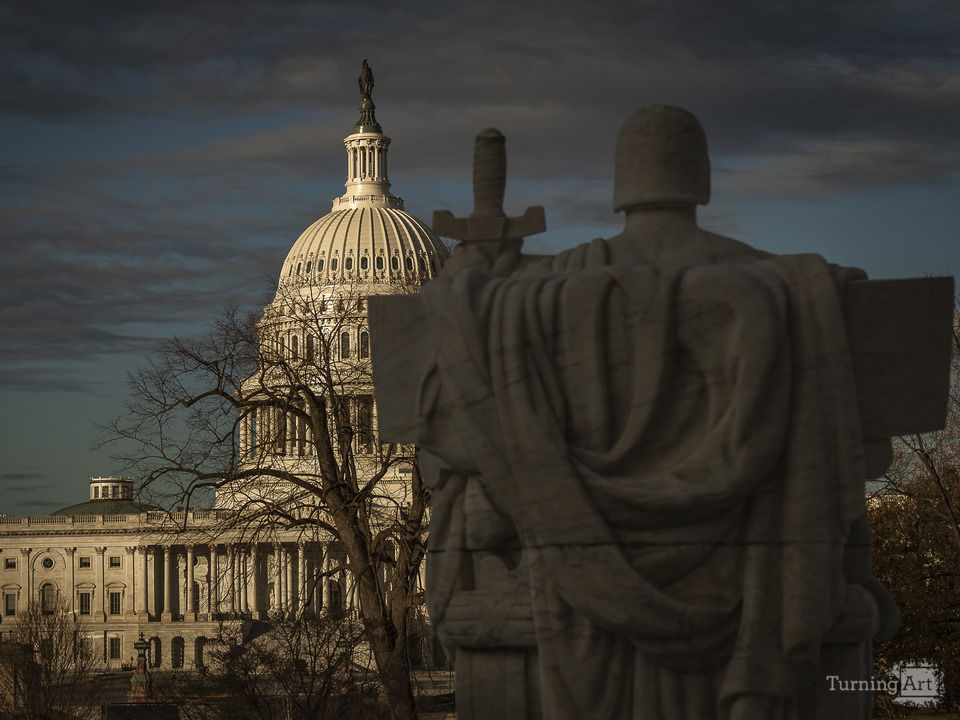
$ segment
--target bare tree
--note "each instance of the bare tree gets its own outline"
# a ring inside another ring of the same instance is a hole
[[[200,675],[176,674],[158,688],[158,694],[169,700],[176,700],[181,707],[181,716],[186,720],[271,720],[282,717],[306,720],[358,720],[377,717],[376,703],[378,686],[361,624],[349,616],[303,614],[298,617],[274,615],[268,623],[257,623],[251,636],[227,635],[209,650],[206,669]]]
[[[241,526],[249,539],[291,531],[335,540],[343,555],[327,574],[346,571],[352,580],[351,593],[393,718],[411,720],[415,717],[408,650],[411,621],[423,602],[418,580],[424,554],[429,492],[421,479],[413,447],[379,443],[376,433],[365,300],[367,293],[404,291],[403,286],[316,286],[282,282],[276,297],[260,320],[228,310],[208,336],[198,341],[174,339],[131,378],[132,395],[124,416],[110,426],[108,440],[118,441],[128,468],[140,476],[145,487],[172,492],[178,505],[194,506],[199,495],[215,491],[218,507],[232,510],[229,530]]]
[[[101,665],[103,653],[97,651],[95,642],[87,637],[82,622],[60,602],[48,607],[34,601],[19,615],[6,640],[3,680],[4,689],[0,696],[0,714],[31,720],[47,720],[54,717],[85,720],[99,715],[99,691],[92,681],[93,674]]]
[[[882,486],[868,504],[873,537],[875,574],[890,590],[900,609],[900,629],[895,639],[877,646],[878,667],[890,667],[899,662],[925,660],[937,663],[944,673],[945,702],[952,707],[960,706],[960,604],[957,593],[960,582],[960,315],[956,315],[954,325],[954,347],[945,427],[940,431],[896,438],[893,443],[893,459]]]

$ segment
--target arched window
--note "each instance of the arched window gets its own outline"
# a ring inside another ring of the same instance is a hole
[[[281,357],[285,357],[286,351],[285,337],[280,337],[279,342],[279,352]]]
[[[382,256],[378,256],[376,259],[376,269],[379,270],[383,270],[384,268],[384,260]]]
[[[306,345],[305,350],[306,358],[305,358],[308,363],[313,361],[314,357],[314,336],[308,334],[306,337]]]
[[[356,448],[359,453],[370,453],[373,449],[372,422],[372,416],[373,400],[372,396],[365,395],[357,397],[356,406],[357,416],[356,439]]]
[[[173,637],[171,644],[171,663],[173,668],[178,669],[183,667],[184,663],[184,653],[185,643],[183,637]]]
[[[160,668],[162,661],[162,644],[160,638],[155,636],[150,639],[148,651],[148,658],[150,666],[156,668]]]
[[[330,605],[329,612],[333,614],[340,614],[344,612],[343,592],[339,580],[330,584]]]
[[[365,359],[369,357],[369,335],[367,331],[362,331],[359,336],[359,356],[361,359]]]
[[[349,332],[345,331],[340,334],[340,359],[348,359],[350,355],[350,337]]]
[[[419,268],[421,272],[425,272],[425,262],[423,257],[422,254],[419,258]],[[308,267],[308,271],[309,273],[309,269]]]
[[[46,583],[40,587],[41,608],[43,615],[52,615],[54,612],[56,601],[56,587],[51,583]]]
[[[318,261],[318,271],[322,271],[324,268],[324,260],[325,259],[321,258]]]
[[[299,359],[299,348],[298,335],[291,336],[291,349],[292,359],[295,361]]]
[[[338,267],[338,258],[334,256],[331,260],[331,271],[336,271]]]
[[[368,257],[363,255],[360,259],[360,269],[363,270],[367,270],[369,262],[368,261]]]
[[[394,271],[399,270],[399,260],[398,256],[395,255],[391,257],[391,267]]]
[[[413,259],[412,257],[408,255],[405,260],[406,269],[409,271],[412,271],[414,266],[413,263]]]
[[[353,260],[352,256],[348,256],[345,260],[345,269],[348,271],[352,270],[353,266]]]
[[[302,263],[298,262],[297,266],[296,267],[296,274],[299,275],[300,273]]]
[[[311,272],[312,262],[313,261],[308,261],[307,263],[305,272],[308,274]]]

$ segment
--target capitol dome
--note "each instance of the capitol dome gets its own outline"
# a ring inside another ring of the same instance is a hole
[[[333,200],[332,211],[306,229],[290,250],[281,269],[280,282],[311,286],[322,286],[346,283],[371,284],[420,283],[435,276],[448,254],[447,249],[429,227],[405,211],[402,199],[391,194],[387,171],[387,155],[390,139],[384,135],[374,115],[374,105],[370,96],[365,96],[360,107],[360,116],[351,135],[343,139],[347,155],[346,194]]]

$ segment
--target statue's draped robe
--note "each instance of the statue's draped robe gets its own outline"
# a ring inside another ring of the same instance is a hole
[[[421,447],[441,460],[431,523],[428,598],[431,616],[443,634],[447,604],[462,585],[470,552],[514,535],[522,549],[527,594],[531,592],[544,718],[789,718],[795,713],[797,691],[819,680],[821,639],[836,621],[850,586],[843,573],[843,557],[853,521],[864,514],[862,438],[838,285],[863,273],[840,270],[814,255],[784,256],[748,264],[669,267],[608,265],[602,240],[568,253],[546,270],[503,280],[472,271],[428,283],[420,292],[431,326],[435,361],[420,388]]]

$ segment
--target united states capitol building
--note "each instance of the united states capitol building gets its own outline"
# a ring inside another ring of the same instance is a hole
[[[324,608],[349,611],[357,600],[350,575],[342,570],[343,548],[319,523],[305,529],[255,528],[231,522],[243,508],[265,494],[283,492],[274,480],[260,482],[255,476],[218,489],[212,508],[170,512],[138,502],[136,479],[96,476],[77,488],[80,502],[45,516],[0,516],[0,634],[5,637],[30,603],[39,603],[45,613],[64,606],[82,620],[88,648],[111,670],[132,664],[136,655],[134,644],[141,632],[149,642],[151,666],[166,669],[202,667],[205,646],[220,636],[224,623],[269,617],[272,613]],[[291,313],[290,297],[307,298],[320,309],[318,322],[337,327],[329,350],[344,371],[347,409],[357,430],[352,439],[360,476],[376,442],[376,411],[369,374],[349,373],[359,361],[369,364],[370,346],[362,298],[377,293],[407,292],[437,273],[448,252],[429,228],[403,209],[403,200],[391,194],[387,173],[388,138],[383,133],[366,98],[353,133],[344,139],[347,157],[346,194],[333,200],[333,210],[306,229],[292,247],[282,265],[277,295],[258,326],[259,337],[281,357],[308,359],[320,351],[317,340]],[[308,422],[272,407],[259,407],[242,414],[237,424],[238,466],[263,467],[266,462],[290,472],[319,473]],[[402,502],[409,469],[400,464],[389,468],[383,485]],[[381,581],[390,583],[390,567],[384,564]]]

